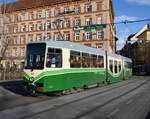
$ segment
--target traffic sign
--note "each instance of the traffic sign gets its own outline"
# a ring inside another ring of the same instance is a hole
[[[82,26],[74,27],[73,29],[74,31],[81,30],[94,29],[106,28],[106,24],[99,24],[101,25],[96,25],[86,26]]]

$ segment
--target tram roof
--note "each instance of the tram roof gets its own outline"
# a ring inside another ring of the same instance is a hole
[[[54,41],[50,40],[50,41],[32,42],[35,43],[45,43],[49,46],[52,47],[61,48],[65,48],[77,51],[88,53],[98,55],[105,55],[105,51],[100,49],[96,48],[89,47],[81,44],[67,41]],[[117,58],[122,59],[126,61],[131,62],[131,59],[127,58],[128,57],[123,57],[123,56],[108,52],[108,56],[115,58]]]
[[[82,52],[89,53],[97,55],[97,54],[102,55],[106,54],[105,53],[105,51],[103,51],[103,50],[90,47],[77,43],[75,43],[67,41],[46,41],[47,45],[50,46],[61,48],[65,48],[73,50]]]

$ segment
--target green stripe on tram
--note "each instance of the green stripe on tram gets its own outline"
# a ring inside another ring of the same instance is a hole
[[[42,78],[42,77],[56,75],[60,75],[68,73],[78,73],[91,72],[98,72],[105,71],[105,68],[92,68],[94,69],[90,68],[88,69],[65,69],[59,70],[45,71],[40,74],[34,78],[36,79],[34,80],[38,80]]]

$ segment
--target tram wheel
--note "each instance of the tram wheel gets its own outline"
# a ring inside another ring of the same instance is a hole
[[[38,96],[35,90],[31,90],[30,95],[34,97],[37,97]]]

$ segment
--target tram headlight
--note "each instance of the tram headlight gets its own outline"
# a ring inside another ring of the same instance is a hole
[[[34,80],[34,77],[30,77],[29,80],[31,82],[35,81]]]

